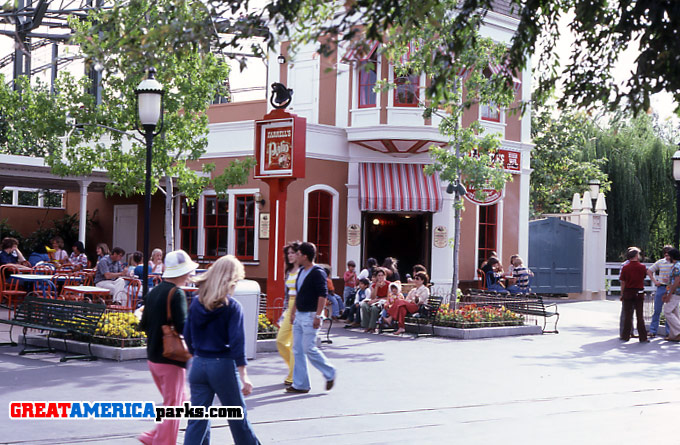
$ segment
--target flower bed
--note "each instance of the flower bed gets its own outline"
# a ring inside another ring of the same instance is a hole
[[[509,310],[502,306],[498,307],[470,305],[467,305],[455,310],[451,308],[448,304],[444,304],[440,308],[438,317],[435,326],[453,327],[460,328],[473,328],[503,326],[520,326],[524,324],[524,317]]]
[[[278,328],[269,321],[265,314],[259,314],[258,319],[258,329],[257,338],[258,340],[267,339],[271,339],[276,338],[278,332]]]
[[[98,344],[122,348],[137,347],[146,345],[146,334],[139,330],[139,321],[132,312],[106,311],[97,324],[97,328],[92,338],[92,344]],[[77,341],[89,342],[87,336],[75,334],[67,337]],[[54,334],[55,337],[63,338],[65,336]]]

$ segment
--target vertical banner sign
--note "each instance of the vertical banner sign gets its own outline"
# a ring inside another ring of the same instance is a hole
[[[280,109],[272,111],[255,123],[255,158],[257,162],[253,178],[264,180],[269,186],[269,198],[271,213],[264,219],[261,214],[260,226],[261,234],[269,236],[269,244],[267,266],[268,270],[266,287],[267,301],[267,317],[273,322],[279,319],[283,308],[284,285],[282,248],[286,241],[286,219],[287,187],[294,180],[305,177],[306,143],[306,119]]]

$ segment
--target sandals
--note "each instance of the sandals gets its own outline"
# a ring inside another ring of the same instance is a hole
[[[400,328],[392,334],[396,335],[400,335],[406,332],[404,328]]]

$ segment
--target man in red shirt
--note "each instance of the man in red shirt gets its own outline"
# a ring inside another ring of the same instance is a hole
[[[637,322],[637,326],[640,343],[648,342],[646,329],[643,314],[644,292],[644,279],[646,275],[646,267],[640,263],[640,250],[636,247],[630,247],[626,253],[626,257],[629,262],[621,270],[620,277],[624,318],[621,336],[621,340],[628,341],[631,336],[633,311],[635,311]]]

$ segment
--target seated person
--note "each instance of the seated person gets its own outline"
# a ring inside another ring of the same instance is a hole
[[[149,261],[149,274],[162,274],[165,270],[165,266],[163,260],[163,251],[159,248],[154,248],[151,254],[151,257]]]
[[[58,265],[65,264],[68,260],[68,254],[63,250],[64,244],[63,239],[59,236],[54,236],[50,241],[51,246],[54,251],[52,255],[52,260]]]
[[[29,264],[34,267],[37,264],[41,262],[49,262],[50,258],[44,245],[39,245],[34,252],[31,253],[28,259]]]
[[[143,254],[139,251],[135,251],[130,258],[130,265],[128,269],[129,276],[137,278],[141,280],[142,279],[144,266],[143,265]],[[148,277],[148,287],[151,288],[155,286],[154,281],[154,276],[150,275]],[[152,272],[151,266],[149,266],[148,273],[151,274]],[[156,274],[156,279],[159,280],[159,278]]]
[[[72,252],[68,260],[68,261],[74,268],[74,270],[79,270],[87,268],[88,263],[88,259],[85,253],[85,247],[81,241],[76,241],[72,247]]]
[[[385,319],[386,320],[389,316],[389,311],[398,305],[399,301],[403,301],[404,297],[401,291],[401,283],[398,281],[395,282],[391,282],[389,286],[389,293],[381,313],[380,323],[386,323]]]
[[[390,282],[386,280],[387,273],[383,267],[377,267],[374,272],[374,282],[371,287],[371,299],[363,301],[360,306],[361,316],[361,325],[364,329],[364,332],[375,332],[378,317],[387,298],[389,286]]]
[[[339,318],[342,311],[344,311],[345,307],[342,297],[336,294],[333,283],[330,277],[331,275],[331,270],[330,266],[325,264],[321,266],[326,271],[327,277],[327,288],[328,286],[327,304],[331,306],[331,316],[335,321]]]
[[[405,332],[405,319],[406,315],[416,313],[428,301],[430,294],[429,288],[427,286],[429,278],[425,272],[417,272],[414,281],[415,287],[408,294],[405,299],[398,301],[392,306],[388,312],[389,317],[384,320],[388,325],[397,319],[398,325],[398,330],[393,334],[399,335]]]
[[[415,276],[416,276],[418,272],[422,272],[427,273],[427,269],[423,265],[419,264],[415,264],[417,265],[414,265],[412,271],[412,275],[407,274],[407,283],[411,284],[412,283],[416,284],[415,283]]]
[[[513,271],[513,278],[515,279],[515,283],[507,289],[512,293],[525,293],[530,292],[529,284],[530,278],[534,276],[533,272],[529,268],[524,266],[522,258],[517,255],[514,256]]]
[[[487,289],[499,292],[507,292],[502,282],[503,272],[503,268],[499,260],[495,258],[490,258],[486,265],[491,267],[490,272],[486,273],[486,277]]]
[[[124,270],[121,261],[126,252],[120,247],[115,247],[110,254],[105,256],[98,262],[94,280],[94,285],[98,287],[109,289],[110,293],[115,304],[123,305],[127,305],[127,296],[125,289],[127,283],[124,278],[128,272]]]
[[[20,264],[29,267],[31,267],[30,263],[26,260],[21,252],[18,248],[18,240],[11,237],[7,237],[2,240],[0,254],[0,265],[9,264]]]
[[[345,327],[359,327],[361,322],[360,304],[365,300],[370,300],[371,293],[369,280],[366,278],[362,278],[359,280],[358,289],[354,302],[348,309],[347,323],[351,323]]]

